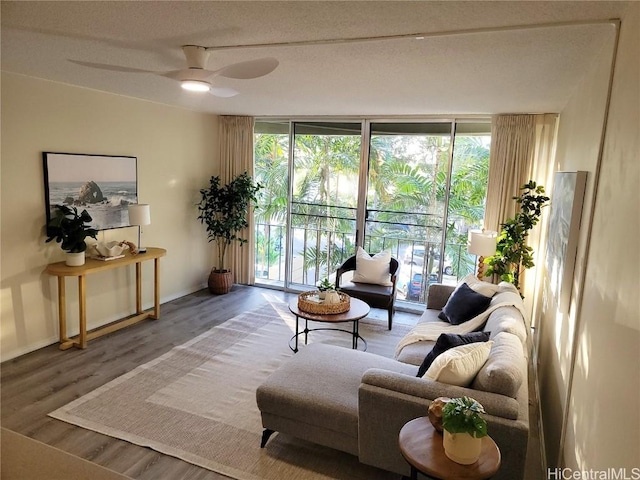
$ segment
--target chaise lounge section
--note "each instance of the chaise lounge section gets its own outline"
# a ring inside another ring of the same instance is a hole
[[[411,419],[426,415],[430,402],[439,397],[472,396],[484,406],[490,435],[497,443],[502,455],[502,466],[495,479],[523,479],[529,428],[526,341],[526,328],[520,305],[506,306],[503,294],[510,290],[508,285],[491,300],[493,309],[482,327],[494,342],[488,360],[470,386],[457,386],[417,377],[418,367],[435,342],[421,341],[407,345],[398,352],[396,360],[369,353],[323,344],[310,344],[275,372],[258,388],[256,396],[265,430],[263,447],[272,432],[280,432],[353,454],[363,463],[403,475],[409,475],[410,469],[399,451],[398,434],[403,425]],[[428,307],[420,322],[442,322],[437,317],[454,288],[435,284],[430,286]]]

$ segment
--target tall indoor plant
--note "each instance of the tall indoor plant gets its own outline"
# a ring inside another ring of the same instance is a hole
[[[529,182],[520,188],[524,191],[520,196],[512,198],[520,205],[520,211],[511,219],[501,224],[502,230],[497,239],[496,254],[485,259],[485,263],[489,266],[484,276],[497,274],[501,280],[513,283],[516,288],[520,288],[520,276],[523,269],[534,267],[533,256],[533,249],[526,243],[529,231],[537,224],[541,215],[542,208],[546,205],[550,198],[544,195],[545,191],[544,187],[533,181]]]
[[[228,246],[235,242],[244,245],[248,240],[239,236],[241,230],[249,226],[247,216],[251,202],[255,202],[257,192],[262,188],[260,184],[254,182],[247,172],[239,175],[226,185],[221,185],[220,176],[211,176],[209,187],[200,190],[201,199],[197,206],[200,213],[198,218],[206,227],[209,242],[215,241],[217,249],[217,263],[211,271],[209,278],[209,288],[213,293],[220,294],[228,293],[233,283],[233,273],[225,268],[225,257]]]
[[[47,225],[47,243],[54,240],[58,243],[61,243],[61,248],[67,252],[66,264],[70,266],[82,266],[85,262],[85,253],[87,246],[85,240],[87,236],[96,239],[98,231],[88,225],[93,219],[85,209],[79,214],[76,207],[69,207],[65,205],[56,205],[56,209],[54,214]]]

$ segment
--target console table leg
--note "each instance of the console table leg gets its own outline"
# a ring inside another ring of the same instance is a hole
[[[86,279],[84,275],[80,275],[78,278],[78,286],[79,308],[79,347],[83,349],[87,349],[87,333],[86,310]]]
[[[66,304],[65,277],[59,276],[57,278],[58,282],[58,305],[59,327],[59,335],[60,343],[62,344],[68,340],[67,336],[66,315]]]
[[[154,312],[153,319],[160,319],[160,287],[159,264],[159,257],[154,260]]]
[[[143,313],[142,308],[142,267],[141,262],[137,262],[136,265],[136,313],[139,314]]]

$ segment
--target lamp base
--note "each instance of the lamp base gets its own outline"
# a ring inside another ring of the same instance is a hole
[[[147,249],[147,247],[138,247],[138,253],[146,253]]]
[[[484,257],[482,256],[481,255],[478,259],[478,265],[477,274],[477,278],[480,280],[482,280],[484,276]]]

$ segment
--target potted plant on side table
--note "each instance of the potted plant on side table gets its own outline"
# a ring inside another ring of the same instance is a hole
[[[457,463],[468,465],[476,462],[480,458],[482,437],[487,436],[487,421],[480,415],[485,413],[484,409],[481,404],[472,398],[464,396],[459,398],[454,398],[447,401],[442,410],[443,440],[445,455],[450,459]]]
[[[208,284],[210,291],[215,294],[224,294],[230,292],[233,282],[233,273],[225,267],[225,257],[228,246],[235,242],[244,245],[248,240],[239,236],[241,230],[249,226],[247,216],[251,202],[255,202],[257,192],[263,187],[253,182],[252,178],[246,172],[239,175],[226,185],[222,185],[219,176],[211,176],[209,188],[200,190],[202,200],[197,204],[200,214],[197,218],[205,225],[209,242],[215,241],[217,249],[217,265],[213,267],[210,274]]]
[[[61,248],[67,252],[66,264],[69,266],[82,266],[85,262],[85,253],[87,246],[85,240],[87,236],[96,239],[98,231],[88,225],[93,219],[85,209],[79,214],[76,207],[71,208],[65,205],[56,205],[56,210],[54,215],[47,224],[47,243],[53,240],[61,244]]]

